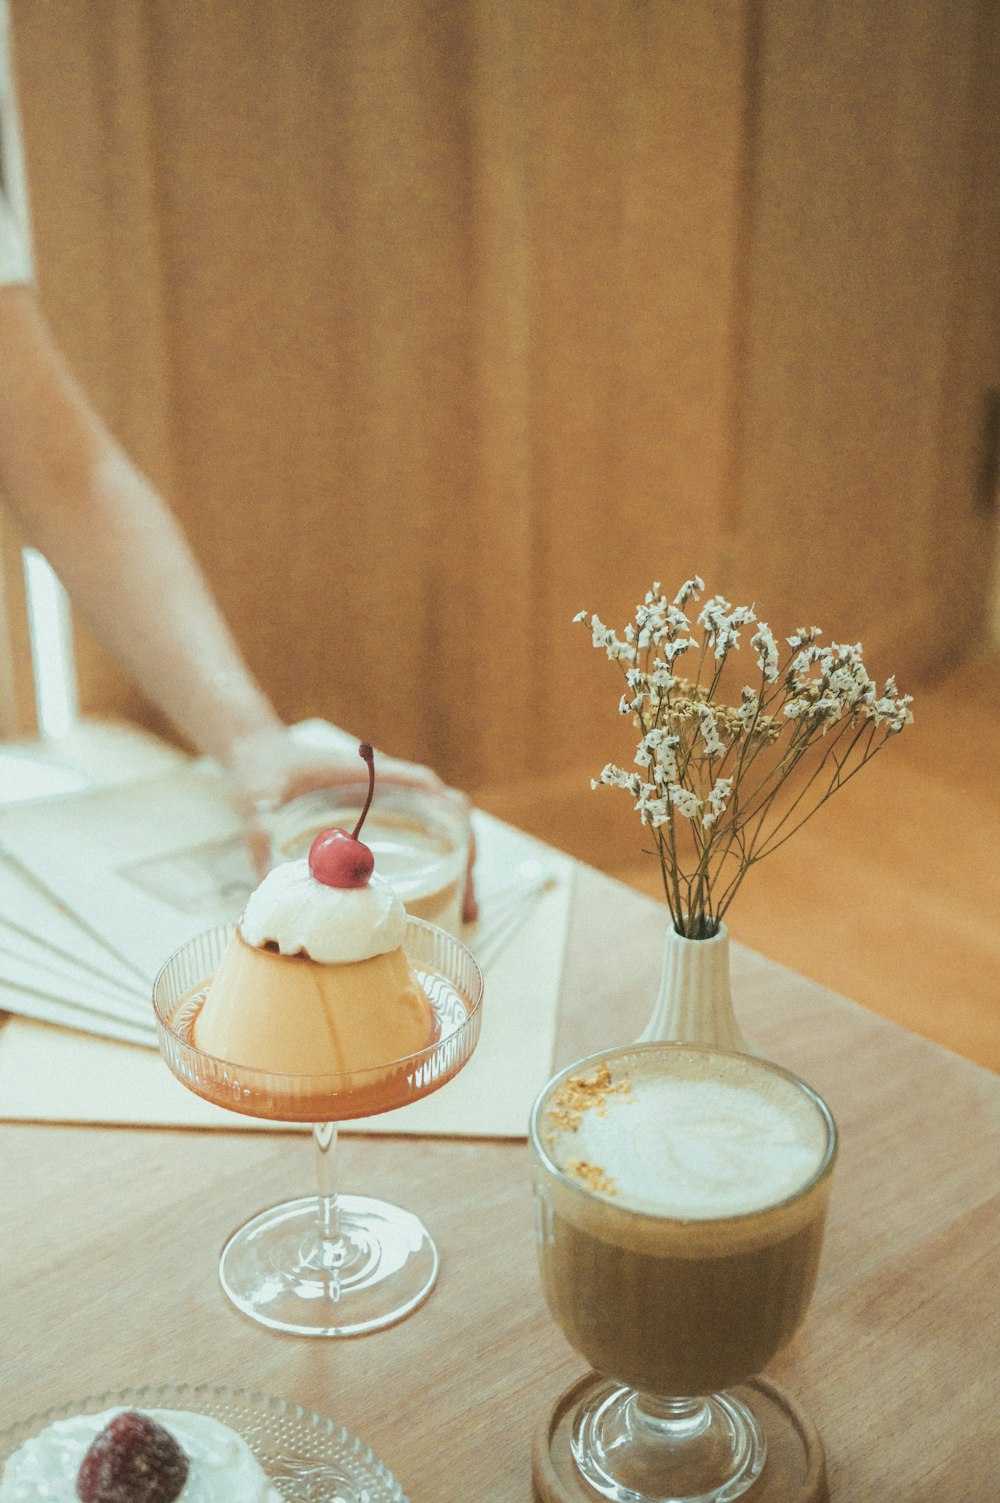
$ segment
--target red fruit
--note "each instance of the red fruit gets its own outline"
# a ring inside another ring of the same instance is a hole
[[[337,888],[359,888],[366,885],[374,869],[374,857],[369,847],[352,837],[346,830],[335,828],[321,832],[312,843],[309,854],[309,867],[314,878],[325,885]]]
[[[189,1469],[189,1460],[173,1436],[149,1416],[135,1411],[126,1411],[114,1417],[95,1438],[82,1461],[76,1481],[76,1491],[81,1503],[173,1503],[183,1489]]]
[[[323,831],[314,839],[309,852],[309,868],[314,878],[325,885],[346,889],[366,886],[374,868],[373,851],[357,838],[367,815],[374,792],[374,753],[370,744],[362,743],[358,752],[368,766],[369,784],[366,801],[354,829],[350,834],[344,829],[334,828]]]

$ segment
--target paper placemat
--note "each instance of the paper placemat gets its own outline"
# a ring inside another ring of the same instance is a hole
[[[96,933],[85,925],[74,912],[31,873],[8,858],[0,857],[0,910],[3,926],[0,942],[12,929],[23,938],[33,939],[36,946],[43,944],[57,957],[81,970],[89,970],[130,994],[144,984],[144,977],[133,966],[111,952]],[[19,949],[15,937],[9,945],[10,950]]]
[[[69,1026],[85,1027],[86,1015],[95,1014],[136,1028],[136,1038],[144,1032],[147,1042],[155,1043],[155,1025],[148,1002],[137,997],[130,999],[109,984],[105,985],[96,977],[81,971],[72,977],[49,971],[12,953],[4,953],[0,958],[0,1008],[16,1012],[21,1011],[19,996],[22,992],[40,999],[52,999],[83,1014],[84,1019]],[[28,1015],[45,1017],[34,1007]],[[63,1017],[49,1021],[67,1021]]]
[[[84,982],[102,992],[109,992],[129,1001],[139,998],[145,1003],[145,988],[135,975],[127,982],[121,978],[114,978],[67,950],[58,949],[39,934],[32,933],[9,923],[0,914],[0,971],[7,973],[6,957],[16,958],[25,973],[33,973],[36,985],[46,981],[51,985],[58,980],[70,980],[79,985]]]
[[[110,950],[118,962],[149,984],[165,958],[194,934],[237,916],[254,881],[243,843],[242,826],[225,792],[221,773],[201,761],[150,778],[76,795],[70,799],[51,799],[0,808],[0,844],[9,862],[17,865],[27,886],[33,880]]]

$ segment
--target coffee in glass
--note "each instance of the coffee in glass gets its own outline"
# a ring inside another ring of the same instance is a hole
[[[574,1422],[572,1445],[576,1465],[591,1486],[611,1499],[729,1500],[745,1492],[764,1468],[767,1440],[746,1401],[727,1391],[755,1377],[789,1341],[805,1315],[817,1273],[836,1145],[834,1120],[817,1094],[790,1072],[748,1056],[678,1044],[625,1045],[577,1063],[551,1081],[536,1102],[531,1125],[541,1274],[551,1312],[572,1345],[602,1375],[582,1401]]]

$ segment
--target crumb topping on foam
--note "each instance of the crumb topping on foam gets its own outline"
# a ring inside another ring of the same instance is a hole
[[[575,1131],[584,1115],[592,1110],[603,1116],[606,1112],[609,1098],[614,1095],[627,1096],[631,1090],[627,1076],[614,1081],[607,1062],[602,1062],[588,1075],[571,1075],[561,1084],[548,1103],[547,1116],[551,1125],[566,1131]]]
[[[555,1092],[544,1113],[548,1152],[562,1172],[598,1196],[612,1197],[619,1206],[685,1220],[722,1218],[752,1213],[778,1204],[808,1184],[821,1165],[827,1146],[826,1124],[809,1098],[785,1077],[741,1062],[695,1055],[675,1061],[670,1074],[631,1060],[626,1072],[602,1062],[590,1075],[569,1077]]]
[[[317,881],[311,874],[307,857],[278,865],[264,879],[251,896],[238,926],[245,942],[259,949],[271,943],[284,955],[304,954],[321,964],[352,963],[395,951],[402,945],[406,926],[405,908],[389,883],[375,872],[364,887],[336,888]]]
[[[613,1197],[618,1194],[617,1185],[598,1166],[582,1160],[568,1160],[565,1166],[565,1172],[592,1191]]]
[[[281,1503],[280,1494],[270,1483],[249,1447],[233,1429],[207,1416],[181,1411],[150,1409],[144,1411],[173,1435],[190,1460],[190,1472],[176,1503]],[[5,1465],[0,1480],[0,1503],[37,1503],[43,1499],[56,1503],[78,1503],[76,1480],[82,1460],[96,1435],[123,1409],[119,1407],[93,1415],[80,1415],[55,1422],[24,1443]]]

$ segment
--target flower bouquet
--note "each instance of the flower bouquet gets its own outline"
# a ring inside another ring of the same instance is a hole
[[[620,666],[625,685],[618,711],[634,721],[639,737],[631,770],[609,763],[591,785],[617,787],[629,794],[656,847],[674,933],[688,940],[710,940],[722,931],[722,919],[748,871],[780,846],[912,719],[910,695],[901,695],[890,677],[880,691],[863,664],[861,645],[821,644],[819,628],[798,628],[782,646],[751,606],[733,606],[719,594],[705,601],[692,623],[687,607],[701,599],[705,583],[698,577],[686,581],[671,602],[655,583],[620,636],[587,611],[573,618],[588,625],[594,645]],[[736,655],[747,632],[756,671],[737,670]]]

